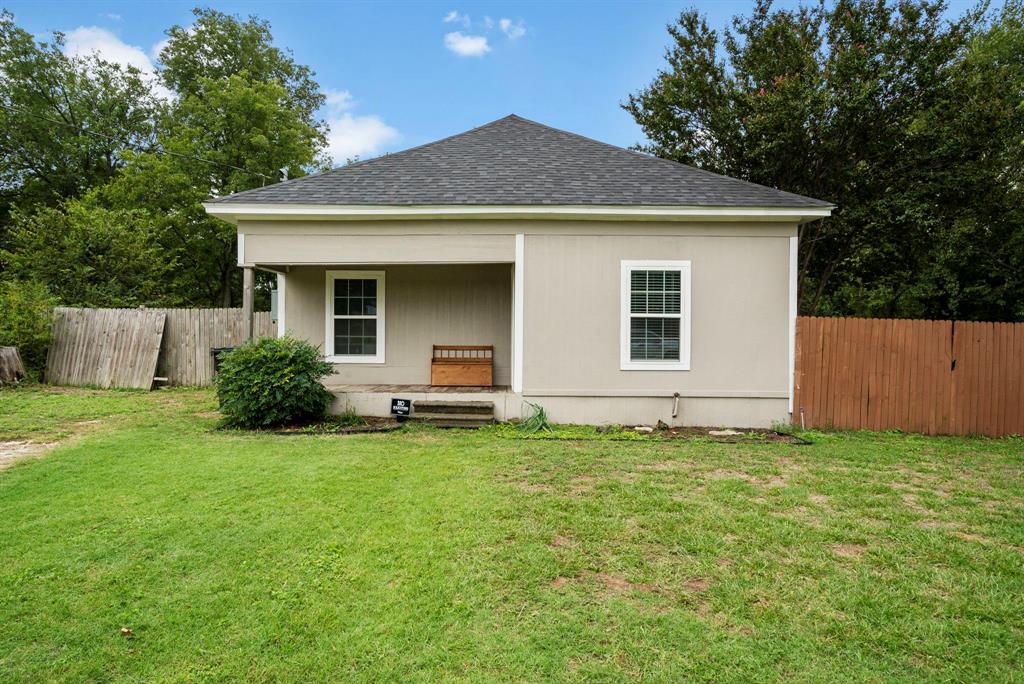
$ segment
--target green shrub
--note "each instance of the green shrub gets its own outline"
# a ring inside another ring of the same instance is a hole
[[[52,309],[58,302],[42,283],[31,281],[10,280],[0,282],[0,346],[12,346],[17,347],[30,379],[39,380],[45,366],[52,325]]]
[[[331,393],[320,383],[321,379],[333,373],[333,366],[322,361],[319,349],[304,341],[289,337],[279,338],[263,338],[249,342],[222,356],[220,368],[216,377],[217,392],[226,421],[230,425],[251,428],[271,427],[308,421],[322,418],[333,399]]]

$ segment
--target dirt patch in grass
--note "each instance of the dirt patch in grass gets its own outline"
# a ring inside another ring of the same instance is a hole
[[[812,494],[808,497],[811,503],[821,506],[826,506],[829,502],[829,497],[825,495],[817,494]]]
[[[643,471],[666,472],[677,470],[685,466],[692,466],[692,463],[677,461],[663,461],[659,462],[638,465],[637,469]]]
[[[14,441],[0,441],[0,471],[10,467],[18,461],[29,458],[40,456],[55,445],[57,443],[37,443],[25,440],[16,440]]]
[[[714,470],[702,473],[699,476],[704,479],[709,480],[718,480],[737,479],[749,482],[754,479],[747,473],[741,471],[722,469],[716,469]]]
[[[569,493],[575,496],[588,493],[593,490],[598,479],[591,475],[579,475],[571,479]]]
[[[562,576],[558,576],[551,581],[549,586],[554,589],[559,589],[564,587],[573,582],[573,579],[568,577]]]
[[[536,483],[524,481],[512,481],[513,485],[520,490],[531,494],[535,493],[554,494],[555,490],[553,486],[543,483]]]
[[[697,476],[706,480],[716,481],[733,479],[740,480],[761,487],[769,488],[782,487],[788,485],[788,473],[784,472],[779,474],[771,475],[760,477],[742,471],[727,469],[717,469],[700,473]]]
[[[710,586],[710,581],[703,578],[698,578],[690,578],[684,581],[682,585],[686,590],[694,592],[705,592]]]
[[[867,546],[856,544],[835,544],[830,547],[835,555],[843,558],[858,559],[863,556],[867,549]]]
[[[607,573],[594,573],[588,576],[600,585],[605,593],[614,594],[637,591],[644,592],[657,593],[661,592],[661,588],[657,585],[652,583],[633,583],[621,577]]]
[[[819,511],[802,506],[798,506],[790,510],[771,513],[775,517],[787,520],[816,529],[822,529],[824,525],[818,515]]]
[[[556,535],[551,542],[550,545],[553,548],[563,548],[571,546],[574,544],[574,540],[570,537],[562,535]]]
[[[919,514],[930,514],[929,510],[920,505],[916,495],[911,493],[906,493],[901,496],[901,500],[906,507],[913,512]]]

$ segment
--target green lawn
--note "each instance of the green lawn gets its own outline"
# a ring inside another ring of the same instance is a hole
[[[212,393],[195,391],[120,392],[23,390],[0,392],[0,439],[63,439],[63,444],[0,473],[0,682],[21,681],[622,681],[1009,681],[1024,677],[1024,440],[932,438],[889,434],[817,434],[811,446],[502,440],[492,433],[419,430],[364,436],[280,436],[217,432]]]

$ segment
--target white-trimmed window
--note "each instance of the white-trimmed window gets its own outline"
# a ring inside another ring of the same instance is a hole
[[[385,363],[385,275],[383,271],[327,271],[326,282],[326,327],[325,354],[327,361],[338,363]]]
[[[627,261],[621,261],[621,315],[620,370],[690,370],[690,261]]]

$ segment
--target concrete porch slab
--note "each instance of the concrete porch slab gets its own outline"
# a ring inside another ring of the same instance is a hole
[[[458,387],[406,384],[392,385],[348,384],[324,384],[335,397],[329,410],[336,414],[351,409],[360,415],[385,417],[390,415],[391,398],[400,398],[412,401],[485,401],[494,403],[494,418],[499,422],[522,417],[522,395],[513,392],[506,386],[482,387]]]

